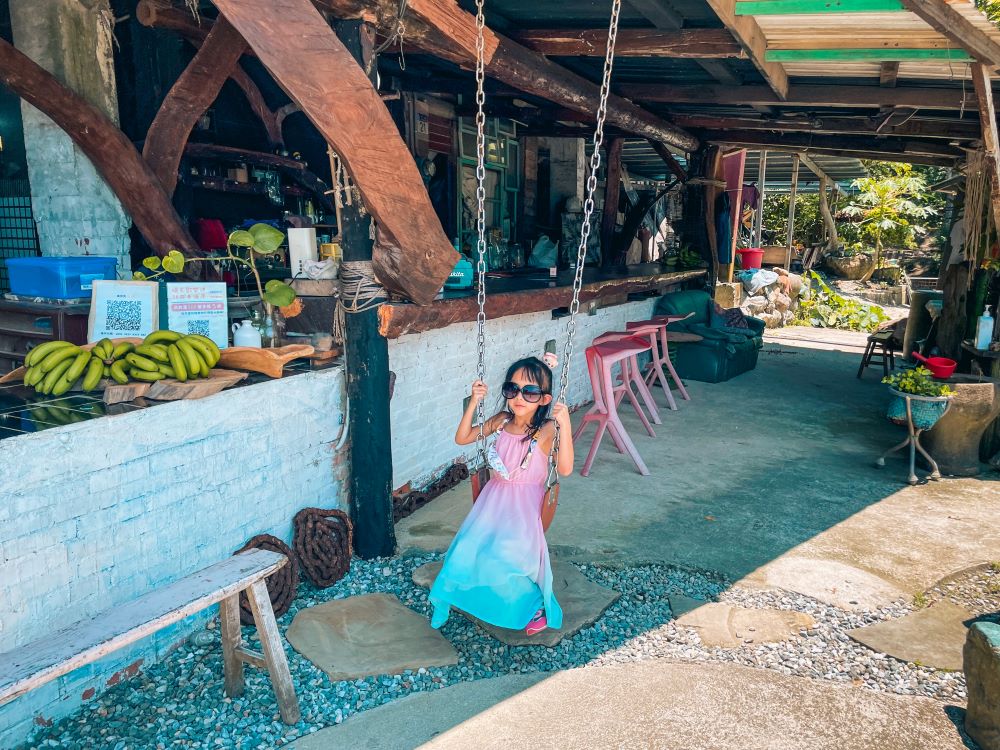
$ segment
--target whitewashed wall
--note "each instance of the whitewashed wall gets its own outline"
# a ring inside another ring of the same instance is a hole
[[[342,422],[343,372],[339,369],[306,374],[230,390],[202,400],[174,402],[0,441],[0,652],[9,650],[227,558],[251,536],[268,532],[290,543],[292,516],[304,506],[344,507],[341,486],[347,477],[347,450],[334,452]],[[214,611],[209,610],[0,707],[0,749],[22,742],[36,724],[66,715],[109,683],[155,661]]]

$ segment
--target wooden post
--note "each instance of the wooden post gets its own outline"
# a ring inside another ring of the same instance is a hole
[[[994,225],[1000,232],[1000,148],[995,110],[989,68],[975,62],[971,67],[971,72],[978,102],[981,126],[983,146],[987,157],[986,161],[990,185],[990,207]]]
[[[622,156],[624,137],[613,137],[607,140],[606,153],[606,180],[601,224],[600,229],[601,255],[601,266],[605,268],[609,267],[615,263],[614,242],[614,236],[618,213],[622,168]],[[632,238],[623,237],[623,244],[627,252]]]
[[[760,152],[759,162],[758,179],[759,183],[758,190],[758,204],[755,219],[753,238],[753,247],[760,247],[762,243],[761,232],[762,234],[762,221],[765,193],[767,150],[762,148]]]
[[[354,530],[354,549],[362,559],[394,555],[396,545],[392,509],[392,462],[389,399],[389,362],[387,341],[379,332],[378,307],[364,312],[346,315],[345,349],[351,433],[350,509]],[[372,220],[358,195],[351,204],[342,206],[340,232],[344,262],[373,260],[373,241],[370,232]],[[364,70],[372,53],[375,37],[374,27],[362,21],[345,21],[337,24],[337,35]]]
[[[788,217],[787,242],[785,269],[790,270],[792,252],[794,237],[794,224],[796,209],[796,202],[800,158],[798,154],[793,154],[793,166],[791,180],[789,204]]]

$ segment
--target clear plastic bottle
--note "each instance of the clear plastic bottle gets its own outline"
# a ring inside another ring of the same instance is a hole
[[[978,318],[976,332],[975,347],[980,350],[988,350],[992,341],[994,325],[994,320],[990,313],[989,307],[987,307],[982,316]]]

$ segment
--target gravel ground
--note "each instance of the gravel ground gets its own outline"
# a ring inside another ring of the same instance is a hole
[[[1000,562],[994,562],[960,572],[945,579],[925,593],[924,598],[915,603],[928,605],[945,598],[956,604],[963,607],[974,615],[986,620],[1000,621]]]
[[[954,703],[965,703],[965,676],[900,662],[851,641],[844,631],[911,612],[913,604],[905,601],[875,611],[847,612],[803,596],[732,588],[727,581],[712,573],[659,565],[624,567],[589,565],[580,568],[590,578],[623,594],[596,624],[555,647],[510,647],[496,641],[463,617],[452,617],[441,630],[460,653],[458,665],[335,683],[286,645],[303,719],[291,728],[280,722],[268,679],[257,669],[246,670],[246,694],[238,699],[223,698],[221,650],[214,621],[164,660],[133,679],[106,692],[74,715],[41,732],[29,747],[124,750],[143,748],[272,748],[407,694],[504,674],[546,671],[659,658],[686,661],[727,661],[789,674],[846,682],[875,691],[926,696]],[[817,624],[782,643],[748,645],[732,650],[704,647],[693,631],[675,626],[668,599],[671,593],[751,607],[795,610],[811,614]],[[338,598],[373,592],[394,593],[413,610],[429,615],[427,592],[411,582],[414,568],[441,557],[432,553],[371,561],[354,560],[350,573],[333,587],[321,591],[303,582],[294,606],[279,622],[283,631],[299,609]],[[979,579],[948,590],[972,592]],[[990,582],[1000,583],[1000,574],[986,568]],[[253,646],[256,642],[250,627],[244,631]]]

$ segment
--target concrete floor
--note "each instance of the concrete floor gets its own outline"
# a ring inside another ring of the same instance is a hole
[[[889,459],[885,469],[874,468],[875,457],[902,438],[902,430],[883,418],[888,395],[874,367],[859,381],[855,376],[864,343],[864,334],[808,328],[770,330],[756,370],[722,384],[688,383],[692,399],[675,412],[663,411],[656,439],[646,436],[634,415],[625,421],[652,474],[642,478],[606,437],[589,478],[576,474],[563,480],[558,514],[547,536],[553,556],[576,561],[636,562],[661,561],[719,571],[733,580],[791,590],[846,608],[873,606],[922,591],[953,571],[1000,558],[1000,533],[995,522],[1000,509],[1000,483],[993,474],[973,479],[949,479],[909,488],[903,458]],[[397,525],[399,547],[445,550],[470,505],[469,487],[460,485]],[[589,449],[593,428],[578,441],[578,455]]]
[[[358,715],[342,725],[325,729],[292,743],[293,750],[469,750],[566,750],[570,748],[676,750],[846,750],[850,748],[888,750],[959,750],[965,746],[946,707],[933,700],[871,693],[849,687],[724,664],[675,664],[654,661],[618,666],[575,669],[548,675],[516,675],[474,682],[414,695]]]
[[[634,417],[626,423],[652,473],[642,478],[607,439],[588,479],[575,475],[564,480],[557,517],[547,536],[553,555],[567,560],[617,563],[660,561],[719,571],[735,582],[796,591],[845,608],[872,607],[922,591],[957,569],[1000,559],[1000,484],[993,475],[908,487],[902,459],[891,460],[884,470],[874,468],[875,457],[901,439],[901,429],[884,420],[887,392],[874,368],[861,381],[855,378],[865,335],[794,327],[769,333],[757,369],[725,384],[688,383],[692,398],[677,412],[665,412],[655,440],[644,435]],[[638,748],[776,750],[787,748],[964,748],[957,726],[962,712],[931,699],[881,694],[853,687],[723,663],[687,664],[659,660],[478,681],[400,700],[293,743],[296,750],[348,747],[393,750],[416,748]],[[396,526],[400,548],[445,549],[470,506],[469,487],[462,486],[440,497]],[[578,444],[578,454],[587,452],[590,434]]]

